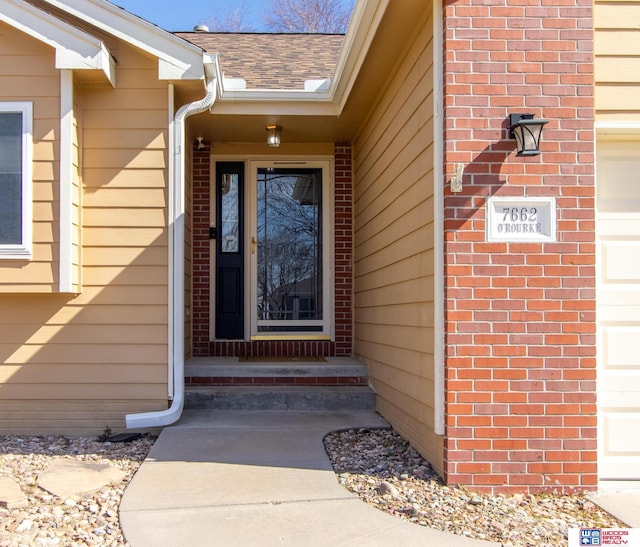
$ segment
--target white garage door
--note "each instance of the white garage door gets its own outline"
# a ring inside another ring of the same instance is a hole
[[[599,480],[640,480],[640,142],[607,142],[598,142],[597,169],[597,300],[599,443]]]

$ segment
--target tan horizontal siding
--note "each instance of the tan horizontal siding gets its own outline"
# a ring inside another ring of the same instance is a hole
[[[155,246],[142,251],[137,247],[101,248],[91,247],[84,251],[85,264],[88,266],[126,266],[134,262],[140,266],[165,266],[167,257],[166,255],[167,251],[165,247],[159,246]]]
[[[56,342],[54,336],[53,341],[42,344],[28,343],[16,348],[11,344],[0,344],[0,355],[6,356],[3,360],[4,364],[36,363],[41,364],[59,364],[72,366],[77,364],[103,363],[106,367],[110,364],[142,364],[157,363],[164,364],[166,357],[166,351],[162,345],[154,344],[125,344],[115,340],[105,344],[87,344],[76,342],[72,344]],[[54,381],[57,375],[49,380]],[[112,381],[118,381],[117,376]]]
[[[117,248],[130,247],[140,247],[142,252],[147,246],[155,245],[160,246],[166,246],[167,242],[167,237],[166,228],[162,228],[158,227],[154,228],[141,227],[134,230],[118,227],[96,227],[88,226],[86,222],[83,231],[83,239],[86,249],[93,246],[98,247],[102,246],[109,247],[116,241],[118,242]]]
[[[163,384],[165,374],[162,368],[153,365],[143,364],[133,367],[128,364],[105,364],[88,362],[83,364],[61,370],[55,377],[48,380],[47,385],[66,384],[108,384],[114,382],[114,379],[126,379],[129,384],[136,383]],[[5,383],[13,381],[28,384],[36,384],[41,382],[41,378],[48,376],[50,364],[33,363],[28,365],[16,365],[6,364],[0,368],[0,383]]]
[[[123,44],[111,44],[117,59],[117,87],[77,81],[74,86],[76,140],[74,146],[73,231],[74,284],[82,289],[78,295],[0,295],[0,356],[4,365],[0,374],[0,431],[75,433],[102,431],[107,426],[123,430],[125,414],[167,408],[168,354],[167,152],[168,84],[157,80],[157,60]],[[56,170],[50,159],[58,159],[54,144],[60,121],[50,102],[44,100],[43,111],[57,122],[54,130],[36,129],[43,137],[42,160],[35,165],[34,208],[40,217],[33,230],[40,241],[36,249],[48,243],[55,249],[57,238],[57,188],[46,183]]]
[[[434,242],[433,223],[433,117],[432,26],[430,18],[421,25],[422,30],[404,56],[389,84],[355,142],[354,235],[355,275],[355,353],[369,365],[369,373],[377,393],[379,411],[421,451],[437,469],[442,469],[442,439],[434,433],[434,414],[433,249]]]
[[[93,169],[90,167],[83,167],[85,192],[89,194],[95,191],[95,190],[107,186],[114,190],[120,188],[136,189],[149,188],[164,188],[165,182],[164,173],[156,169],[135,169],[135,176],[131,177],[131,171],[123,171],[117,168],[107,168]]]
[[[596,0],[594,4],[594,43],[595,97],[596,121],[612,120],[640,121],[640,0],[615,1],[605,0]]]
[[[92,344],[100,345],[115,344],[131,345],[138,344],[142,337],[148,345],[164,344],[167,334],[165,326],[161,324],[149,325],[138,325],[135,330],[126,324],[101,324],[98,329],[94,325],[86,324],[45,325],[35,330],[31,324],[17,323],[2,325],[2,346],[27,340],[29,344],[43,345],[51,343],[77,346],[78,340],[82,340],[84,345],[92,349]],[[164,356],[156,362],[164,363]]]
[[[55,52],[52,48],[4,23],[0,23],[0,101],[30,101],[33,105],[33,159],[32,164],[33,188],[33,258],[29,261],[0,259],[0,293],[15,292],[41,292],[50,293],[57,290],[58,280],[58,256],[55,238],[58,217],[57,188],[59,177],[57,164],[59,153],[57,137],[60,125],[60,80],[59,71],[55,69]]]
[[[142,189],[134,188],[111,188],[107,187],[84,191],[84,205],[85,225],[91,225],[93,209],[106,208],[113,209],[131,207],[129,208],[143,207],[147,209],[162,208],[166,206],[166,198],[165,191],[161,188],[146,188]],[[136,226],[146,228],[146,225],[138,221],[133,215],[129,214],[129,218],[130,226],[135,227]],[[135,177],[135,169],[129,173],[129,177]],[[164,167],[164,163],[160,163],[159,168]]]
[[[83,400],[59,400],[43,399],[39,401],[9,401],[0,399],[0,433],[11,434],[45,435],[56,434],[83,436],[95,436],[103,432],[108,427],[116,433],[125,429],[124,414],[130,412],[144,412],[158,409],[158,400],[113,400],[105,398],[99,398],[91,401]]]
[[[135,307],[153,302],[157,305],[166,306],[168,294],[166,286],[160,286],[146,285],[144,286],[113,286],[109,287],[108,291],[101,287],[85,287],[82,293],[75,298],[74,302],[78,305],[92,304],[97,306],[107,304],[115,306],[120,305],[127,305]]]
[[[53,382],[27,383],[21,383],[19,376],[13,378],[10,382],[0,386],[0,399],[14,400],[24,399],[83,400],[107,398],[111,400],[155,399],[159,401],[166,400],[166,382],[155,384],[148,381],[137,383],[124,383],[118,379],[112,383],[104,382],[98,383],[94,382],[86,383],[57,383]]]
[[[129,266],[115,267],[107,267],[101,266],[91,267],[87,265],[84,269],[84,283],[88,286],[123,285],[138,285],[145,284],[166,285],[168,276],[168,271],[166,265],[160,266],[141,266],[138,264],[134,267]]]

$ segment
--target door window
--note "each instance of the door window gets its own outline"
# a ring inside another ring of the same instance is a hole
[[[328,182],[323,180],[326,170],[321,167],[269,167],[257,167],[255,186],[255,226],[252,241],[252,252],[254,275],[254,335],[315,333],[319,335],[327,335],[329,330],[328,291],[329,266],[330,258],[327,253],[328,225],[325,213],[329,208],[325,202]]]

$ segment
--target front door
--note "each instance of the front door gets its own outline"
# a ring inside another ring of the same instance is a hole
[[[252,162],[250,244],[251,292],[250,310],[252,339],[330,339],[331,316],[329,288],[331,275],[329,216],[330,206],[328,162],[302,162]]]
[[[640,350],[638,346],[640,339],[640,141],[598,142],[597,173],[597,313],[598,380],[598,463],[600,480],[640,480]]]

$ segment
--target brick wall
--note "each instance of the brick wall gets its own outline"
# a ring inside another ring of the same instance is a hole
[[[352,164],[351,142],[335,143],[334,204],[334,225],[331,231],[335,248],[334,270],[335,310],[335,341],[209,341],[210,317],[210,247],[208,230],[210,221],[210,185],[211,169],[209,144],[202,152],[194,149],[193,182],[193,265],[193,356],[200,356],[261,356],[309,356],[313,355],[332,356],[350,356],[352,349]]]
[[[193,266],[192,280],[193,284],[192,328],[193,328],[192,352],[194,356],[209,356],[210,320],[210,253],[211,246],[209,237],[210,215],[210,185],[211,177],[210,144],[205,142],[205,148],[199,151],[194,144],[193,155],[193,201],[192,212],[193,232],[192,236]]]
[[[337,355],[350,355],[352,349],[353,317],[353,304],[352,300],[353,288],[353,238],[352,189],[352,147],[350,142],[340,142],[335,144],[334,209],[335,283],[335,343]]]
[[[591,0],[532,1],[514,0],[446,0],[444,5],[445,241],[445,293],[446,403],[445,478],[449,483],[470,485],[475,490],[502,491],[585,490],[596,486],[594,173],[592,17]],[[485,243],[485,199],[489,196],[555,196],[557,200],[557,243]],[[550,120],[543,133],[542,155],[525,158],[516,157],[507,129],[507,116],[516,112],[528,112]],[[457,162],[464,163],[463,192],[452,195],[448,184]]]

